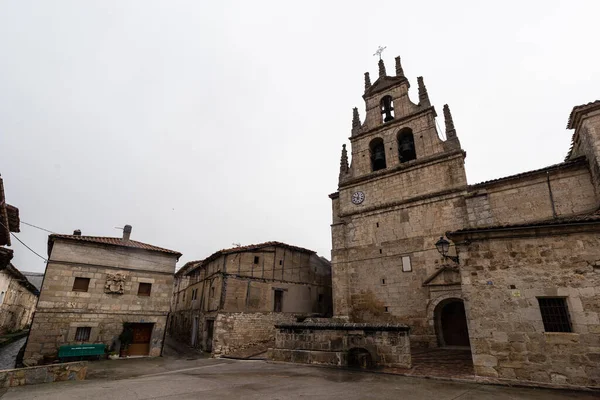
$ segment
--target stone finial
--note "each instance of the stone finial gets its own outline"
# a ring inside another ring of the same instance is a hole
[[[369,89],[371,86],[371,82],[369,72],[365,72],[364,76],[365,80],[365,91]]]
[[[418,85],[419,105],[428,107],[431,105],[425,85],[423,79],[423,77],[417,77]]]
[[[446,131],[446,136],[448,139],[456,137],[456,132],[453,121],[451,113],[448,105],[446,103],[443,107],[443,111],[445,123]]]
[[[349,170],[349,164],[347,152],[346,148],[346,144],[343,144],[342,149],[340,165],[340,174],[344,174],[348,172]]]
[[[386,72],[386,70],[384,62],[382,59],[380,59],[378,64],[379,68],[379,77],[383,77],[387,75]]]
[[[357,107],[354,107],[353,109],[352,130],[359,128],[360,128],[361,124],[359,113]]]
[[[396,76],[401,77],[405,77],[403,69],[401,65],[401,60],[400,56],[398,56],[395,58]]]

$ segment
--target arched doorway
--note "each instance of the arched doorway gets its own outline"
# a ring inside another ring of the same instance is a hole
[[[354,368],[369,369],[374,367],[373,361],[371,355],[367,349],[361,348],[353,348],[348,351],[348,367]]]
[[[451,298],[441,302],[437,306],[435,310],[436,328],[438,339],[440,346],[470,347],[470,344],[466,316],[463,300],[456,298]]]

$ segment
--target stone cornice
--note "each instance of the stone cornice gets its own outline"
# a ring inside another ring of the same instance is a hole
[[[338,192],[335,192],[339,195],[339,190],[348,187],[350,187],[363,182],[385,178],[392,174],[411,171],[415,169],[438,163],[441,161],[449,160],[460,157],[465,158],[466,154],[461,148],[447,152],[445,152],[421,159],[414,160],[407,163],[401,164],[391,169],[387,169],[379,171],[345,181],[339,184]]]
[[[466,229],[453,232],[446,232],[446,236],[454,242],[459,244],[486,240],[501,239],[524,238],[528,237],[535,238],[546,236],[559,236],[567,234],[582,233],[600,233],[600,221],[585,221],[562,223],[549,221],[546,225],[525,225],[503,226],[484,228]]]
[[[426,200],[437,201],[442,200],[441,198],[455,194],[459,194],[463,197],[466,192],[466,186],[463,187],[455,188],[437,192],[426,194],[408,199],[386,203],[366,208],[357,209],[356,211],[347,213],[340,213],[338,217],[343,218],[359,214],[363,214],[387,208],[391,208],[414,203],[419,203],[423,204]]]

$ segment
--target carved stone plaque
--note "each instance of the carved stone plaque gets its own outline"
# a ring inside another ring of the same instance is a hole
[[[107,277],[105,285],[105,293],[118,294],[124,294],[124,286],[126,278],[126,275],[119,273],[113,274],[107,274]]]

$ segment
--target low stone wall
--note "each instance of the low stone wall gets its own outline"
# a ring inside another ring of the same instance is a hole
[[[260,345],[271,346],[275,340],[276,331],[275,324],[290,322],[297,320],[295,314],[286,313],[254,312],[248,313],[238,312],[236,313],[219,313],[215,320],[213,342],[213,356],[219,356],[231,354],[237,351]]]
[[[79,362],[74,362],[16,369],[4,370],[0,371],[0,388],[5,388],[19,386],[70,380],[84,380],[87,373],[87,361],[81,361]]]
[[[409,327],[405,325],[381,325],[358,323],[290,323],[277,325],[276,339],[274,348],[269,349],[269,359],[274,361],[341,366],[353,366],[365,368],[384,367],[411,368],[411,361]]]

